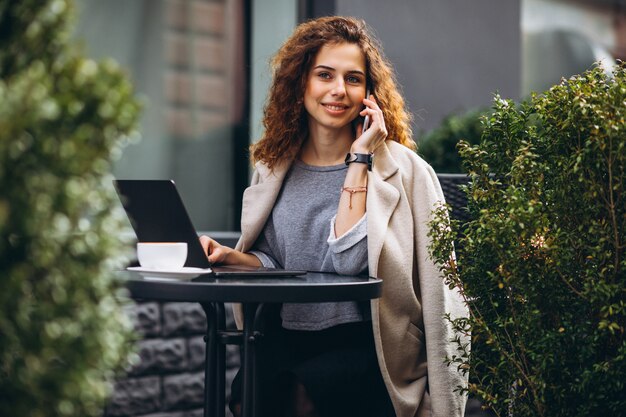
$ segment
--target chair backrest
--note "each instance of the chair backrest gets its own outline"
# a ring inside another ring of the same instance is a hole
[[[460,186],[469,184],[469,176],[465,174],[444,174],[437,174],[440,183],[447,203],[452,207],[452,218],[458,220],[462,223],[469,221],[470,217],[467,209],[467,197],[464,191],[460,190]]]

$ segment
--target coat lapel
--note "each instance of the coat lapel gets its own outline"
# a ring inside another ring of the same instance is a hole
[[[392,157],[387,146],[385,145],[378,148],[375,155],[374,168],[368,177],[367,215],[368,235],[368,254],[369,274],[372,276],[377,276],[380,256],[388,227],[389,219],[396,208],[400,198],[400,191],[392,184],[391,179],[396,176],[399,168],[397,164]]]
[[[258,176],[256,183],[254,183],[244,191],[242,205],[242,220],[241,225],[242,235],[236,249],[244,252],[249,251],[261,232],[271,212],[281,188],[283,181],[291,163],[289,162],[274,167],[274,171],[270,171],[265,165],[258,163],[256,167]]]

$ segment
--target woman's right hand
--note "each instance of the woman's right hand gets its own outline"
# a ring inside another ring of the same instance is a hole
[[[258,267],[263,265],[255,255],[247,253],[243,253],[232,248],[222,245],[215,240],[203,234],[199,239],[210,263],[218,265],[220,264],[231,265],[244,265]]]
[[[363,99],[364,109],[359,113],[361,117],[369,116],[371,120],[369,128],[365,132],[361,131],[363,126],[360,122],[357,126],[356,137],[351,146],[351,152],[364,153],[374,152],[386,139],[388,133],[385,124],[383,113],[376,100],[373,94],[368,97]]]
[[[222,245],[215,240],[206,235],[202,235],[199,239],[204,251],[207,255],[208,260],[212,264],[222,264],[226,263],[226,259],[229,253],[235,251],[232,248]]]

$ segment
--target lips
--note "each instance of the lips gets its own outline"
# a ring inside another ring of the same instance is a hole
[[[343,112],[350,107],[346,105],[341,103],[322,103],[322,104],[325,108],[331,112]]]

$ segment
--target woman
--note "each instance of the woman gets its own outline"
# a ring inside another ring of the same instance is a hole
[[[211,262],[354,274],[365,273],[383,279],[383,298],[366,303],[283,304],[274,319],[269,318],[266,354],[268,369],[264,395],[267,415],[326,416],[462,416],[466,398],[452,391],[467,381],[454,367],[447,367],[444,360],[453,354],[453,333],[444,315],[460,316],[468,314],[456,293],[448,289],[428,255],[427,223],[434,204],[444,199],[434,171],[415,154],[408,115],[389,65],[362,21],[340,17],[325,17],[299,25],[273,59],[273,79],[264,115],[265,134],[251,149],[256,168],[251,185],[244,193],[242,215],[242,236],[235,249],[228,248],[205,236],[200,238]],[[238,412],[238,378],[234,381],[232,409]],[[369,128],[363,132],[363,119],[369,119]],[[236,308],[235,315],[240,326],[241,312]]]

